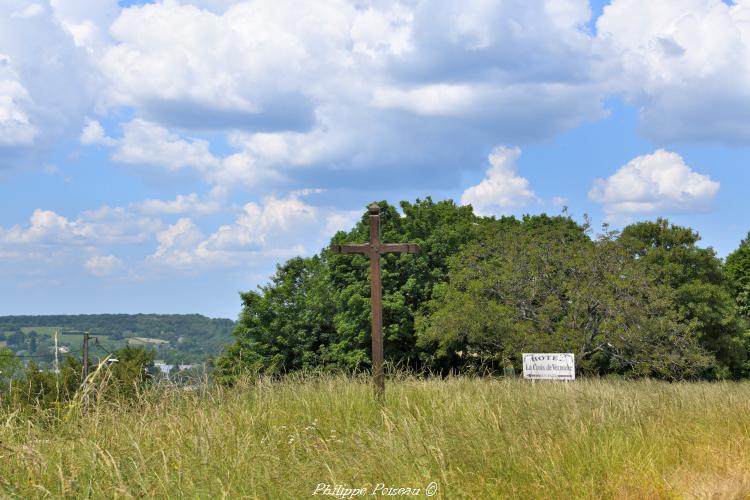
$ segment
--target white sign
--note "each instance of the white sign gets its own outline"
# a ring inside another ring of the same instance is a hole
[[[572,380],[575,380],[575,362],[573,353],[523,353],[523,375],[524,379]]]

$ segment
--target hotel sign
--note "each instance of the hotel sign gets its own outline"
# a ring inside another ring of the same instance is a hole
[[[537,379],[556,380],[575,380],[575,361],[573,353],[523,353],[523,378],[535,380]]]

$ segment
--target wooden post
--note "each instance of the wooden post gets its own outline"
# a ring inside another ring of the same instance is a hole
[[[380,256],[384,253],[394,253],[398,252],[413,253],[418,252],[419,248],[417,244],[386,244],[380,242],[380,207],[375,202],[369,206],[370,238],[370,244],[332,245],[331,252],[339,254],[366,254],[370,259],[371,287],[371,328],[372,350],[372,374],[376,392],[380,397],[384,392],[385,387],[384,374],[384,346],[382,330],[383,319],[382,314],[382,293],[380,263]]]
[[[376,203],[369,207],[370,233],[370,260],[371,282],[371,319],[372,357],[372,373],[376,391],[381,395],[384,391],[384,346],[382,332],[382,294],[380,264],[380,224],[379,207]]]
[[[89,333],[84,331],[83,338],[83,373],[82,384],[85,382],[89,374]]]

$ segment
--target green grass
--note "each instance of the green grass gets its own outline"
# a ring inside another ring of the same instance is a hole
[[[663,382],[582,380],[571,383],[532,383],[492,379],[453,378],[444,380],[401,377],[389,383],[383,403],[377,401],[366,378],[321,376],[247,382],[230,389],[202,386],[190,391],[173,388],[152,388],[134,405],[102,402],[85,405],[80,401],[60,411],[58,420],[0,410],[0,497],[27,497],[290,498],[310,498],[318,483],[369,488],[367,497],[377,483],[398,487],[423,488],[433,481],[439,486],[435,498],[680,498],[691,497],[742,498],[750,493],[750,383],[720,383],[668,384]]]

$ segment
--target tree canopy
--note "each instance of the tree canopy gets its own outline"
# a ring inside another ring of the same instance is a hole
[[[733,297],[740,281],[729,276],[712,249],[700,247],[698,233],[662,219],[630,225],[620,233],[608,232],[593,238],[588,223],[581,225],[568,216],[480,217],[470,207],[429,199],[400,203],[401,211],[383,200],[381,204],[382,241],[419,243],[420,254],[389,254],[382,256],[383,312],[386,361],[396,366],[437,371],[518,368],[523,351],[564,351],[577,353],[579,370],[585,373],[659,377],[669,379],[738,377],[747,374],[747,340]],[[242,294],[243,310],[234,332],[235,341],[217,361],[218,372],[225,381],[246,369],[278,374],[302,369],[357,370],[370,368],[370,291],[368,258],[361,255],[334,255],[326,248],[314,256],[293,258],[278,267],[269,284]],[[365,243],[370,238],[367,211],[352,230],[335,234],[330,243]]]
[[[741,242],[739,247],[727,257],[725,267],[727,275],[730,281],[731,289],[734,296],[740,313],[746,320],[750,320],[750,231],[746,238]]]

